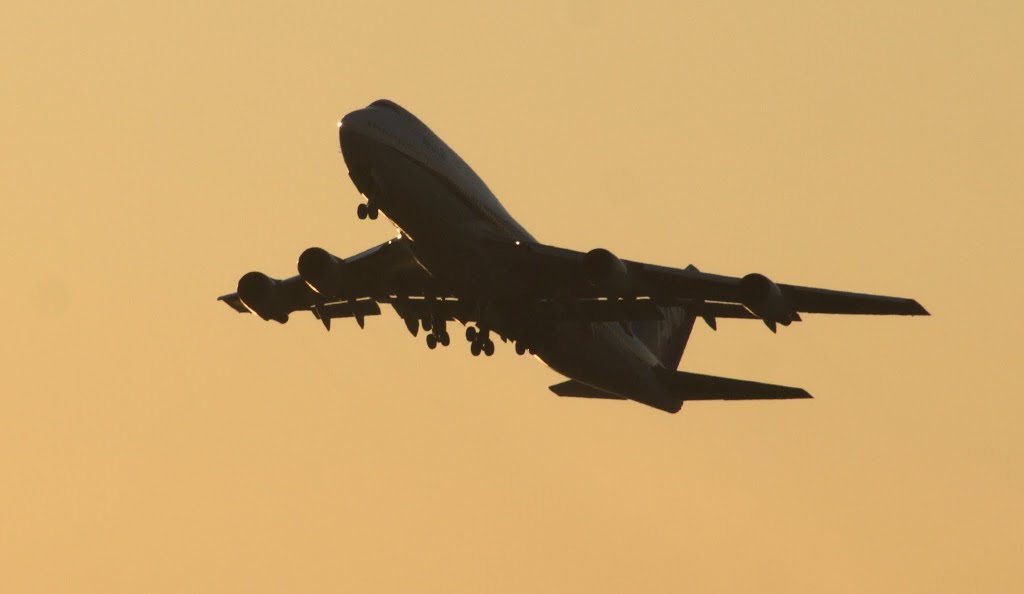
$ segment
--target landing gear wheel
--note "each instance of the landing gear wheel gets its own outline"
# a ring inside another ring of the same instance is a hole
[[[368,217],[369,213],[369,209],[367,203],[360,203],[357,207],[357,215],[360,220],[364,220]]]
[[[467,341],[471,342],[475,341],[478,333],[476,328],[473,326],[468,326],[466,330],[465,334]]]
[[[439,335],[438,340],[442,346],[447,347],[450,343],[450,337],[448,332],[443,332]]]
[[[482,349],[485,355],[489,357],[494,354],[495,346],[493,341],[488,340],[482,345]]]
[[[523,355],[526,353],[527,349],[526,345],[521,341],[517,341],[515,345],[515,352],[519,355]]]
[[[471,344],[471,352],[473,356],[479,356],[481,352],[481,344],[477,341],[473,341]]]
[[[437,337],[431,333],[426,336],[426,343],[429,349],[433,350],[437,347],[438,341]]]
[[[378,218],[379,213],[379,209],[374,205],[370,205],[368,208],[368,215],[369,219],[374,220]]]
[[[430,319],[425,317],[422,321],[422,327],[424,331],[431,331],[432,327],[432,323]]]

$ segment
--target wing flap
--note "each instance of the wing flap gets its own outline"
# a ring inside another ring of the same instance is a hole
[[[313,308],[312,310],[315,316],[320,319],[333,319],[379,315],[381,311],[378,304],[374,301],[369,299],[364,300],[336,302],[324,304],[318,308]]]
[[[714,302],[701,302],[693,304],[683,304],[682,307],[689,313],[697,317],[719,318],[742,319],[758,319],[755,315],[742,305],[734,303]]]
[[[662,315],[655,303],[649,300],[591,299],[553,300],[538,301],[535,306],[537,313],[552,320],[564,321],[569,320],[591,322],[650,321],[662,320]]]

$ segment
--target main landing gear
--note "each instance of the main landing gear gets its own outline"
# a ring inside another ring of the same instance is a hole
[[[429,349],[433,350],[439,345],[446,347],[450,345],[450,336],[447,331],[445,322],[441,320],[432,320],[428,318],[422,321],[423,329],[429,332],[426,337],[426,343]]]
[[[438,333],[432,332],[426,336],[426,343],[429,349],[435,349],[439,344],[445,347],[450,345],[450,337],[446,330]]]
[[[371,201],[359,204],[357,208],[357,215],[360,220],[364,220],[368,218],[371,220],[376,220],[379,215],[379,208]]]
[[[466,338],[471,344],[471,355],[478,356],[482,353],[489,357],[493,355],[495,346],[489,335],[489,330],[485,329],[478,330],[475,326],[469,326],[466,330]]]

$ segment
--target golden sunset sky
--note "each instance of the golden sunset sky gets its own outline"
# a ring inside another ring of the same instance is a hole
[[[0,593],[642,592],[935,593],[1024,591],[1024,365],[1022,361],[1024,174],[1024,4],[1017,2],[620,3],[583,1],[501,2],[7,2],[0,13],[0,191],[5,323],[0,380]],[[733,275],[757,271],[783,282],[917,298],[932,318],[813,317],[773,335],[757,322],[722,321],[717,333],[699,324],[682,362],[686,370],[804,387],[817,397],[811,401],[689,404],[675,417],[632,403],[561,400],[546,390],[560,376],[502,344],[491,359],[473,358],[457,335],[450,349],[429,351],[388,308],[363,331],[343,319],[328,334],[312,316],[297,313],[285,327],[237,314],[217,301],[249,269],[291,277],[300,251],[315,244],[346,257],[395,235],[388,222],[356,220],[357,195],[336,145],[338,118],[384,96],[420,116],[481,175],[512,214],[541,241],[575,249],[608,248],[621,257]]]

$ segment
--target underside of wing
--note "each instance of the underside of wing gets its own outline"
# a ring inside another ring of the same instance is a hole
[[[362,327],[365,317],[381,314],[377,303],[371,299],[363,299],[343,301],[329,301],[321,298],[298,277],[281,280],[267,278],[263,292],[252,294],[253,290],[240,283],[249,296],[251,306],[244,302],[239,292],[224,295],[217,298],[239,313],[253,313],[265,320],[274,320],[285,324],[293,312],[300,311],[309,311],[330,330],[330,320],[342,318],[355,318]]]
[[[754,273],[741,277],[734,277],[705,273],[692,266],[680,269],[620,259],[607,250],[596,249],[586,253],[529,242],[495,242],[495,252],[505,260],[506,266],[522,279],[525,292],[534,299],[604,299],[623,300],[648,299],[658,305],[679,305],[712,323],[715,318],[738,318],[761,319],[771,328],[800,320],[800,313],[861,314],[878,315],[928,315],[927,311],[913,299],[832,290],[777,283],[763,275]],[[610,306],[601,306],[610,311]]]
[[[236,292],[218,297],[218,300],[225,302],[229,306],[236,311],[240,313],[251,313],[245,306]]]
[[[792,304],[797,312],[814,313],[878,315],[929,315],[929,312],[914,299],[882,296],[813,288],[788,285],[779,285],[783,294]]]
[[[331,319],[354,317],[362,327],[365,317],[380,314],[379,301],[386,301],[396,294],[444,294],[436,282],[414,259],[405,239],[394,239],[346,259],[337,258],[320,248],[309,248],[299,257],[299,275],[284,279],[275,279],[255,270],[240,278],[236,292],[218,297],[233,309],[242,313],[251,312],[266,320],[273,320],[283,323],[287,322],[290,314],[297,311],[309,311],[329,329]]]

